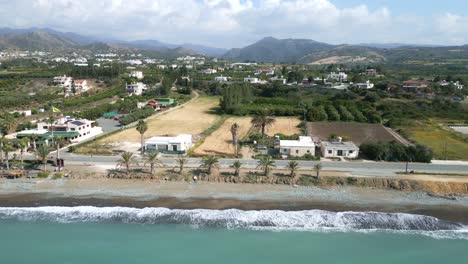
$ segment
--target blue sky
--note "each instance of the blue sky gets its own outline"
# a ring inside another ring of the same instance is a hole
[[[66,0],[0,0],[0,26],[17,28],[38,27],[45,27],[88,35],[132,40],[143,39],[153,39],[173,43],[194,43],[226,48],[241,47],[252,43],[266,36],[281,38],[306,38],[335,44],[376,43],[397,43],[459,45],[468,43],[468,0],[447,0],[443,1],[425,0],[233,0]]]

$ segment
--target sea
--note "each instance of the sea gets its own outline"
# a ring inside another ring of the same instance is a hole
[[[332,212],[320,210],[298,211],[245,211],[233,209],[227,210],[179,210],[162,208],[92,207],[90,206],[77,207],[45,207],[23,208],[8,207],[0,208],[0,263],[10,264],[17,263],[69,264],[96,263],[179,263],[183,264],[262,263],[274,264],[309,263],[425,263],[468,263],[468,226],[461,223],[454,223],[427,216],[395,213],[359,212]]]

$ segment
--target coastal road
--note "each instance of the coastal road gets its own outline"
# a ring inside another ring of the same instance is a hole
[[[298,161],[300,168],[313,170],[314,165],[318,163],[322,164],[323,170],[336,171],[344,171],[352,173],[353,175],[368,176],[394,176],[397,172],[401,172],[405,171],[406,163],[398,162],[374,162],[368,161],[364,162],[360,161],[349,162],[345,161],[338,162],[334,161]],[[437,164],[415,163],[410,163],[407,169],[419,172],[436,173],[464,174],[468,173],[468,165],[462,164]],[[61,154],[65,160],[66,164],[83,164],[109,166],[116,166],[119,156],[87,156],[68,153]],[[240,159],[244,168],[254,169],[258,165],[257,160],[245,159]],[[163,157],[159,160],[167,167],[173,167],[177,166],[176,158],[165,158]],[[219,159],[220,168],[228,168],[236,159]],[[189,161],[186,167],[199,167],[201,158],[187,158]],[[277,168],[284,168],[289,161],[287,160],[277,160],[276,163]]]

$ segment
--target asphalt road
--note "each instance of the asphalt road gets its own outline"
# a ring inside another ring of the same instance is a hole
[[[396,162],[363,162],[357,161],[353,162],[317,161],[298,161],[299,165],[302,169],[313,169],[314,165],[318,163],[322,164],[323,170],[342,171],[350,172],[354,175],[369,176],[392,176],[396,173],[405,171],[406,163]],[[468,165],[454,164],[437,164],[415,163],[409,163],[408,169],[420,172],[437,173],[448,173],[453,174],[468,173]],[[115,166],[119,157],[117,156],[88,156],[66,153],[62,153],[62,156],[65,160],[66,164],[82,164]],[[165,158],[163,156],[160,160],[166,167],[173,167],[177,166],[176,158]],[[258,162],[255,160],[240,159],[244,168],[256,168]],[[201,158],[187,158],[189,161],[186,167],[199,167]],[[220,167],[225,168],[229,167],[236,159],[219,159]],[[288,162],[287,160],[277,160],[276,163],[277,168],[284,168]]]

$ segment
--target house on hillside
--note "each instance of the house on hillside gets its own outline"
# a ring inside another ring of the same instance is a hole
[[[173,137],[165,136],[161,136],[153,137],[145,141],[145,151],[150,152],[159,152],[165,154],[177,154],[179,155],[184,154],[193,146],[192,139],[192,135],[184,134]]]
[[[300,136],[298,140],[280,140],[279,146],[280,148],[280,155],[281,155],[287,158],[288,157],[302,157],[306,155],[310,155],[314,156],[315,154],[315,143],[314,143],[312,138],[307,136]]]
[[[374,88],[374,84],[372,83],[368,80],[364,83],[357,83],[355,84],[356,88],[361,89],[370,89]]]
[[[131,95],[142,95],[145,90],[147,89],[146,85],[140,82],[137,83],[127,84],[126,85],[126,92]]]
[[[407,80],[409,81],[404,81],[402,87],[404,91],[411,92],[422,92],[429,87],[430,83],[426,81],[421,81],[411,80]]]
[[[228,82],[230,78],[231,77],[218,76],[214,78],[214,81],[219,82]]]
[[[139,80],[143,79],[144,77],[143,72],[141,71],[131,71],[131,73],[129,75],[130,78],[135,78]]]
[[[74,82],[74,86],[77,94],[87,91],[89,88],[87,82],[87,80],[75,80]]]
[[[57,76],[53,78],[53,85],[54,85],[58,87],[66,88],[71,89],[71,88],[73,84],[73,80],[71,77],[67,77],[66,75],[62,76]]]
[[[261,81],[257,78],[253,78],[249,76],[245,78],[244,77],[244,82],[250,83],[254,83],[255,84],[260,82]]]
[[[345,142],[340,138],[339,137],[337,141],[322,141],[321,146],[321,148],[322,156],[326,158],[342,158],[340,157],[354,159],[358,157],[359,153],[359,147],[354,144],[353,142],[349,141]]]
[[[271,78],[270,77],[270,81],[271,83],[275,83],[286,84],[287,83],[287,79],[283,78],[283,76],[280,77],[276,76]]]
[[[340,72],[336,73],[334,72],[330,72],[332,73],[328,74],[327,79],[330,80],[341,82],[343,82],[347,81],[348,75],[344,72]]]
[[[213,74],[217,73],[217,70],[215,69],[204,69],[206,70],[202,70],[201,73],[204,74]]]

